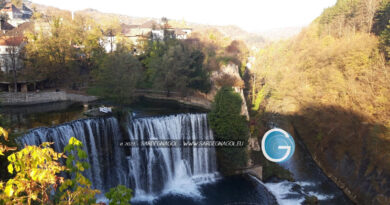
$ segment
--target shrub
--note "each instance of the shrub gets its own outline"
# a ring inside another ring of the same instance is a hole
[[[246,118],[240,114],[242,101],[241,96],[230,87],[222,87],[216,95],[213,103],[211,112],[209,114],[209,122],[215,136],[216,140],[241,140],[247,142],[249,134],[248,136],[249,131]],[[248,159],[248,155],[246,147],[236,147],[232,148],[221,147],[217,149],[217,156],[219,167],[222,173],[228,174],[233,173],[237,169],[245,167]]]
[[[27,146],[21,150],[8,156],[8,160],[10,163],[8,166],[8,172],[16,175],[11,179],[9,179],[5,185],[4,189],[0,195],[0,199],[7,204],[22,203],[30,204],[36,202],[46,204],[50,201],[49,196],[53,186],[62,181],[62,178],[57,176],[57,174],[66,169],[57,160],[63,156],[63,153],[58,153],[48,146],[51,144],[46,142],[39,146]],[[3,185],[1,182],[0,186],[3,190]]]
[[[111,190],[104,195],[109,199],[109,205],[129,205],[129,202],[132,196],[132,190],[122,185],[118,185],[117,187],[109,189]]]

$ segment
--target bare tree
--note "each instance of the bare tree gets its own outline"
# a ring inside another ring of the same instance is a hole
[[[368,33],[371,33],[371,30],[373,25],[373,21],[375,14],[377,8],[379,4],[379,0],[364,0],[365,11],[367,19],[366,20],[366,21],[368,25]]]
[[[6,49],[7,54],[4,58],[4,62],[7,72],[12,72],[13,81],[14,87],[14,92],[17,92],[17,70],[19,69],[20,61],[20,57],[19,52],[21,44],[21,37],[18,37],[16,32],[12,32],[12,35],[7,38],[6,41],[7,48]]]

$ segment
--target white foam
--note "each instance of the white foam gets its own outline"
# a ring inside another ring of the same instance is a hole
[[[316,183],[312,182],[299,181],[295,183],[299,185],[302,187],[312,186],[316,186]]]
[[[291,191],[290,191],[293,185],[293,183],[292,182],[284,181],[283,182],[275,183],[266,183],[264,184],[269,191],[274,195],[279,205],[293,205],[300,204],[305,200],[304,197],[299,198],[295,199],[290,199],[286,198],[288,194],[291,194]]]
[[[214,183],[218,180],[221,179],[221,175],[217,172],[215,172],[213,173],[197,175],[192,176],[191,178],[197,185],[201,185],[205,184]]]
[[[301,198],[297,199],[291,199],[285,198],[289,195],[287,194],[291,194],[295,193],[291,191],[292,187],[296,184],[300,185],[301,187],[314,186],[317,184],[313,182],[297,182],[281,181],[283,182],[273,183],[266,183],[264,184],[270,192],[274,195],[277,200],[278,203],[282,205],[287,205],[300,204],[306,199],[302,196]],[[309,191],[310,192],[305,192],[304,191],[305,195],[318,197],[316,198],[321,201],[324,200],[328,200],[334,198],[334,196],[320,193],[319,192]]]
[[[332,195],[320,194],[322,193],[314,192],[310,191],[309,193],[308,191],[308,194],[313,196],[317,197],[318,200],[328,200],[334,198],[334,196]]]
[[[102,194],[101,194],[97,196],[96,199],[96,203],[101,203],[108,204],[109,202],[109,200]]]
[[[203,197],[200,191],[199,192],[199,187],[191,178],[185,177],[181,177],[183,178],[176,178],[168,183],[163,191],[163,195],[170,194],[182,195],[185,196],[197,198],[201,198]]]
[[[131,202],[146,202],[150,203],[157,199],[159,197],[154,195],[144,193],[143,191],[139,191],[137,195],[135,195],[132,199],[131,197]]]

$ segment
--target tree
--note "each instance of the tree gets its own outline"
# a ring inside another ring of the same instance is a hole
[[[56,152],[49,146],[54,143],[44,142],[39,146],[27,146],[21,150],[8,156],[9,165],[8,170],[11,174],[15,174],[14,178],[9,179],[6,184],[0,181],[0,204],[34,204],[38,203],[43,204],[93,204],[96,200],[95,195],[101,192],[90,188],[91,182],[81,174],[84,170],[89,168],[89,164],[84,160],[88,156],[82,149],[82,143],[75,138],[73,136],[64,150],[68,156]],[[115,189],[112,193],[119,198],[120,193],[125,193],[121,199],[128,198],[128,190],[121,188]],[[11,148],[0,144],[0,156],[5,151],[14,150],[17,148]],[[70,178],[66,179],[57,175],[64,171],[69,173]],[[6,139],[9,134],[1,127],[0,132]],[[66,158],[66,166],[62,166],[58,159]],[[116,191],[121,191],[117,194]]]
[[[242,100],[239,94],[234,91],[231,87],[222,87],[215,96],[211,111],[209,114],[209,122],[214,134],[216,140],[238,140],[246,142],[249,136],[249,132],[246,118],[240,114],[241,110]],[[217,150],[217,159],[220,170],[224,173],[233,173],[236,169],[245,167],[247,164],[248,155],[245,147],[239,147],[235,148],[227,147],[219,147]]]
[[[46,33],[42,31],[27,34],[28,42],[25,51],[25,64],[27,69],[33,70],[35,74],[38,74],[41,79],[47,79],[54,87],[58,87],[62,85],[66,85],[73,82],[74,78],[80,75],[78,67],[75,62],[77,58],[77,50],[72,43],[74,38],[71,31],[72,26],[67,18],[53,17],[49,20],[50,30]]]
[[[380,35],[382,31],[386,29],[390,19],[390,1],[388,0],[384,0],[380,3],[379,8],[375,13],[373,25],[372,30],[376,35]]]
[[[386,29],[383,30],[380,35],[380,45],[381,49],[385,52],[387,60],[388,59],[390,59],[390,20],[389,23]]]
[[[163,88],[169,96],[174,91],[180,91],[182,94],[192,90],[198,90],[207,93],[211,87],[211,83],[209,77],[209,73],[204,64],[205,56],[200,49],[179,40],[173,39],[161,41],[150,41],[145,56],[142,61],[147,68],[146,72],[147,80],[151,82],[155,88]]]
[[[109,205],[127,205],[131,204],[129,203],[132,196],[132,190],[122,185],[118,185],[117,187],[109,189],[111,190],[104,195],[109,199]]]
[[[164,17],[161,18],[163,33],[163,40],[166,42],[172,39],[175,39],[176,35],[175,37],[175,32],[172,30],[170,30],[171,26],[170,27],[168,18]]]
[[[50,146],[50,143],[44,143],[40,146],[27,146],[19,152],[9,155],[7,160],[11,163],[8,166],[8,170],[11,174],[15,173],[16,174],[14,178],[8,180],[5,186],[0,198],[7,204],[24,203],[31,204],[35,201],[42,204],[46,204],[50,201],[49,197],[51,189],[56,188],[56,184],[62,181],[62,177],[58,177],[57,174],[66,169],[57,161],[64,155],[60,153],[56,153]]]
[[[103,34],[99,26],[94,20],[87,16],[76,14],[73,21],[71,23],[71,28],[69,29],[71,33],[71,39],[72,43],[76,48],[75,55],[75,67],[77,67],[76,71],[80,72],[79,73],[79,77],[76,76],[73,83],[73,87],[84,86],[84,83],[89,81],[91,72],[99,67],[106,54],[103,46],[101,43],[101,39],[103,39]],[[77,85],[76,79],[78,79],[81,85]]]
[[[366,14],[368,25],[368,33],[370,33],[372,29],[374,17],[379,3],[381,1],[377,0],[364,0],[365,10],[366,10]]]
[[[9,147],[0,143],[0,156],[3,156],[5,152],[10,151],[16,150],[16,147]],[[2,127],[0,127],[0,136],[4,136],[2,137],[6,140],[4,141],[8,141],[8,134],[7,130],[6,130]]]
[[[14,86],[14,92],[17,92],[17,75],[18,71],[21,67],[20,62],[21,62],[20,53],[21,55],[22,38],[24,37],[17,36],[16,32],[12,32],[12,35],[6,39],[6,43],[7,47],[6,49],[7,55],[5,59],[4,58],[4,63],[7,71],[12,73],[13,80]]]
[[[76,204],[91,204],[96,202],[95,196],[97,194],[101,191],[91,189],[91,182],[85,177],[82,174],[83,171],[89,168],[89,164],[85,160],[87,157],[87,153],[82,149],[83,145],[80,141],[73,137],[69,141],[68,145],[64,147],[64,152],[67,153],[66,165],[67,169],[66,171],[70,174],[71,178],[64,181],[59,188],[59,192],[57,194],[60,200],[59,204],[69,205]]]
[[[123,104],[130,103],[133,99],[136,86],[139,81],[142,74],[141,65],[139,61],[126,49],[119,46],[117,51],[109,54],[104,58],[102,63],[99,68],[95,73],[96,83],[96,88],[100,91],[96,94],[106,98],[111,99],[123,105]]]
[[[211,84],[208,71],[206,70],[204,65],[203,63],[205,59],[205,57],[203,53],[199,50],[193,50],[189,55],[189,61],[188,59],[189,69],[187,87],[190,88],[201,91],[202,92],[207,93],[209,92],[211,88]]]
[[[16,7],[20,8],[23,4],[23,0],[11,0],[11,3],[15,5]]]
[[[177,45],[170,46],[166,52],[161,59],[161,64],[156,68],[158,76],[156,76],[155,87],[162,87],[166,90],[168,97],[172,91],[178,90],[185,91],[186,85],[188,79],[186,75],[188,70],[188,65],[186,61],[187,60],[184,49],[180,44],[175,44]]]
[[[103,19],[101,23],[101,28],[104,34],[104,40],[106,44],[107,42],[110,44],[110,48],[109,52],[111,52],[115,51],[116,37],[116,36],[120,34],[121,30],[120,20],[117,18],[106,18],[108,19]]]

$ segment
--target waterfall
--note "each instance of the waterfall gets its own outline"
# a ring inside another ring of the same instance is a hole
[[[75,137],[83,143],[83,148],[88,155],[88,162],[91,168],[84,172],[85,176],[91,180],[93,188],[105,191],[120,184],[125,185],[133,189],[135,193],[135,198],[152,197],[173,192],[181,194],[200,195],[198,185],[213,180],[217,174],[215,152],[214,148],[198,147],[133,147],[119,146],[122,141],[165,140],[213,140],[212,132],[208,125],[206,114],[180,114],[171,116],[130,119],[127,128],[127,133],[121,133],[117,119],[113,117],[108,118],[88,119],[78,120],[51,128],[37,128],[18,138],[18,142],[22,145],[38,145],[44,142],[54,142],[53,147],[55,151],[62,152],[71,137]]]
[[[201,183],[212,179],[217,169],[216,165],[215,152],[214,148],[188,147],[175,147],[171,148],[165,147],[137,147],[131,149],[131,154],[127,157],[130,169],[130,178],[135,192],[160,194],[172,191],[187,194],[198,195],[196,187],[196,183]],[[213,136],[211,131],[208,126],[206,114],[180,114],[180,115],[152,118],[144,118],[136,119],[129,125],[128,130],[130,141],[155,140],[212,140]]]

